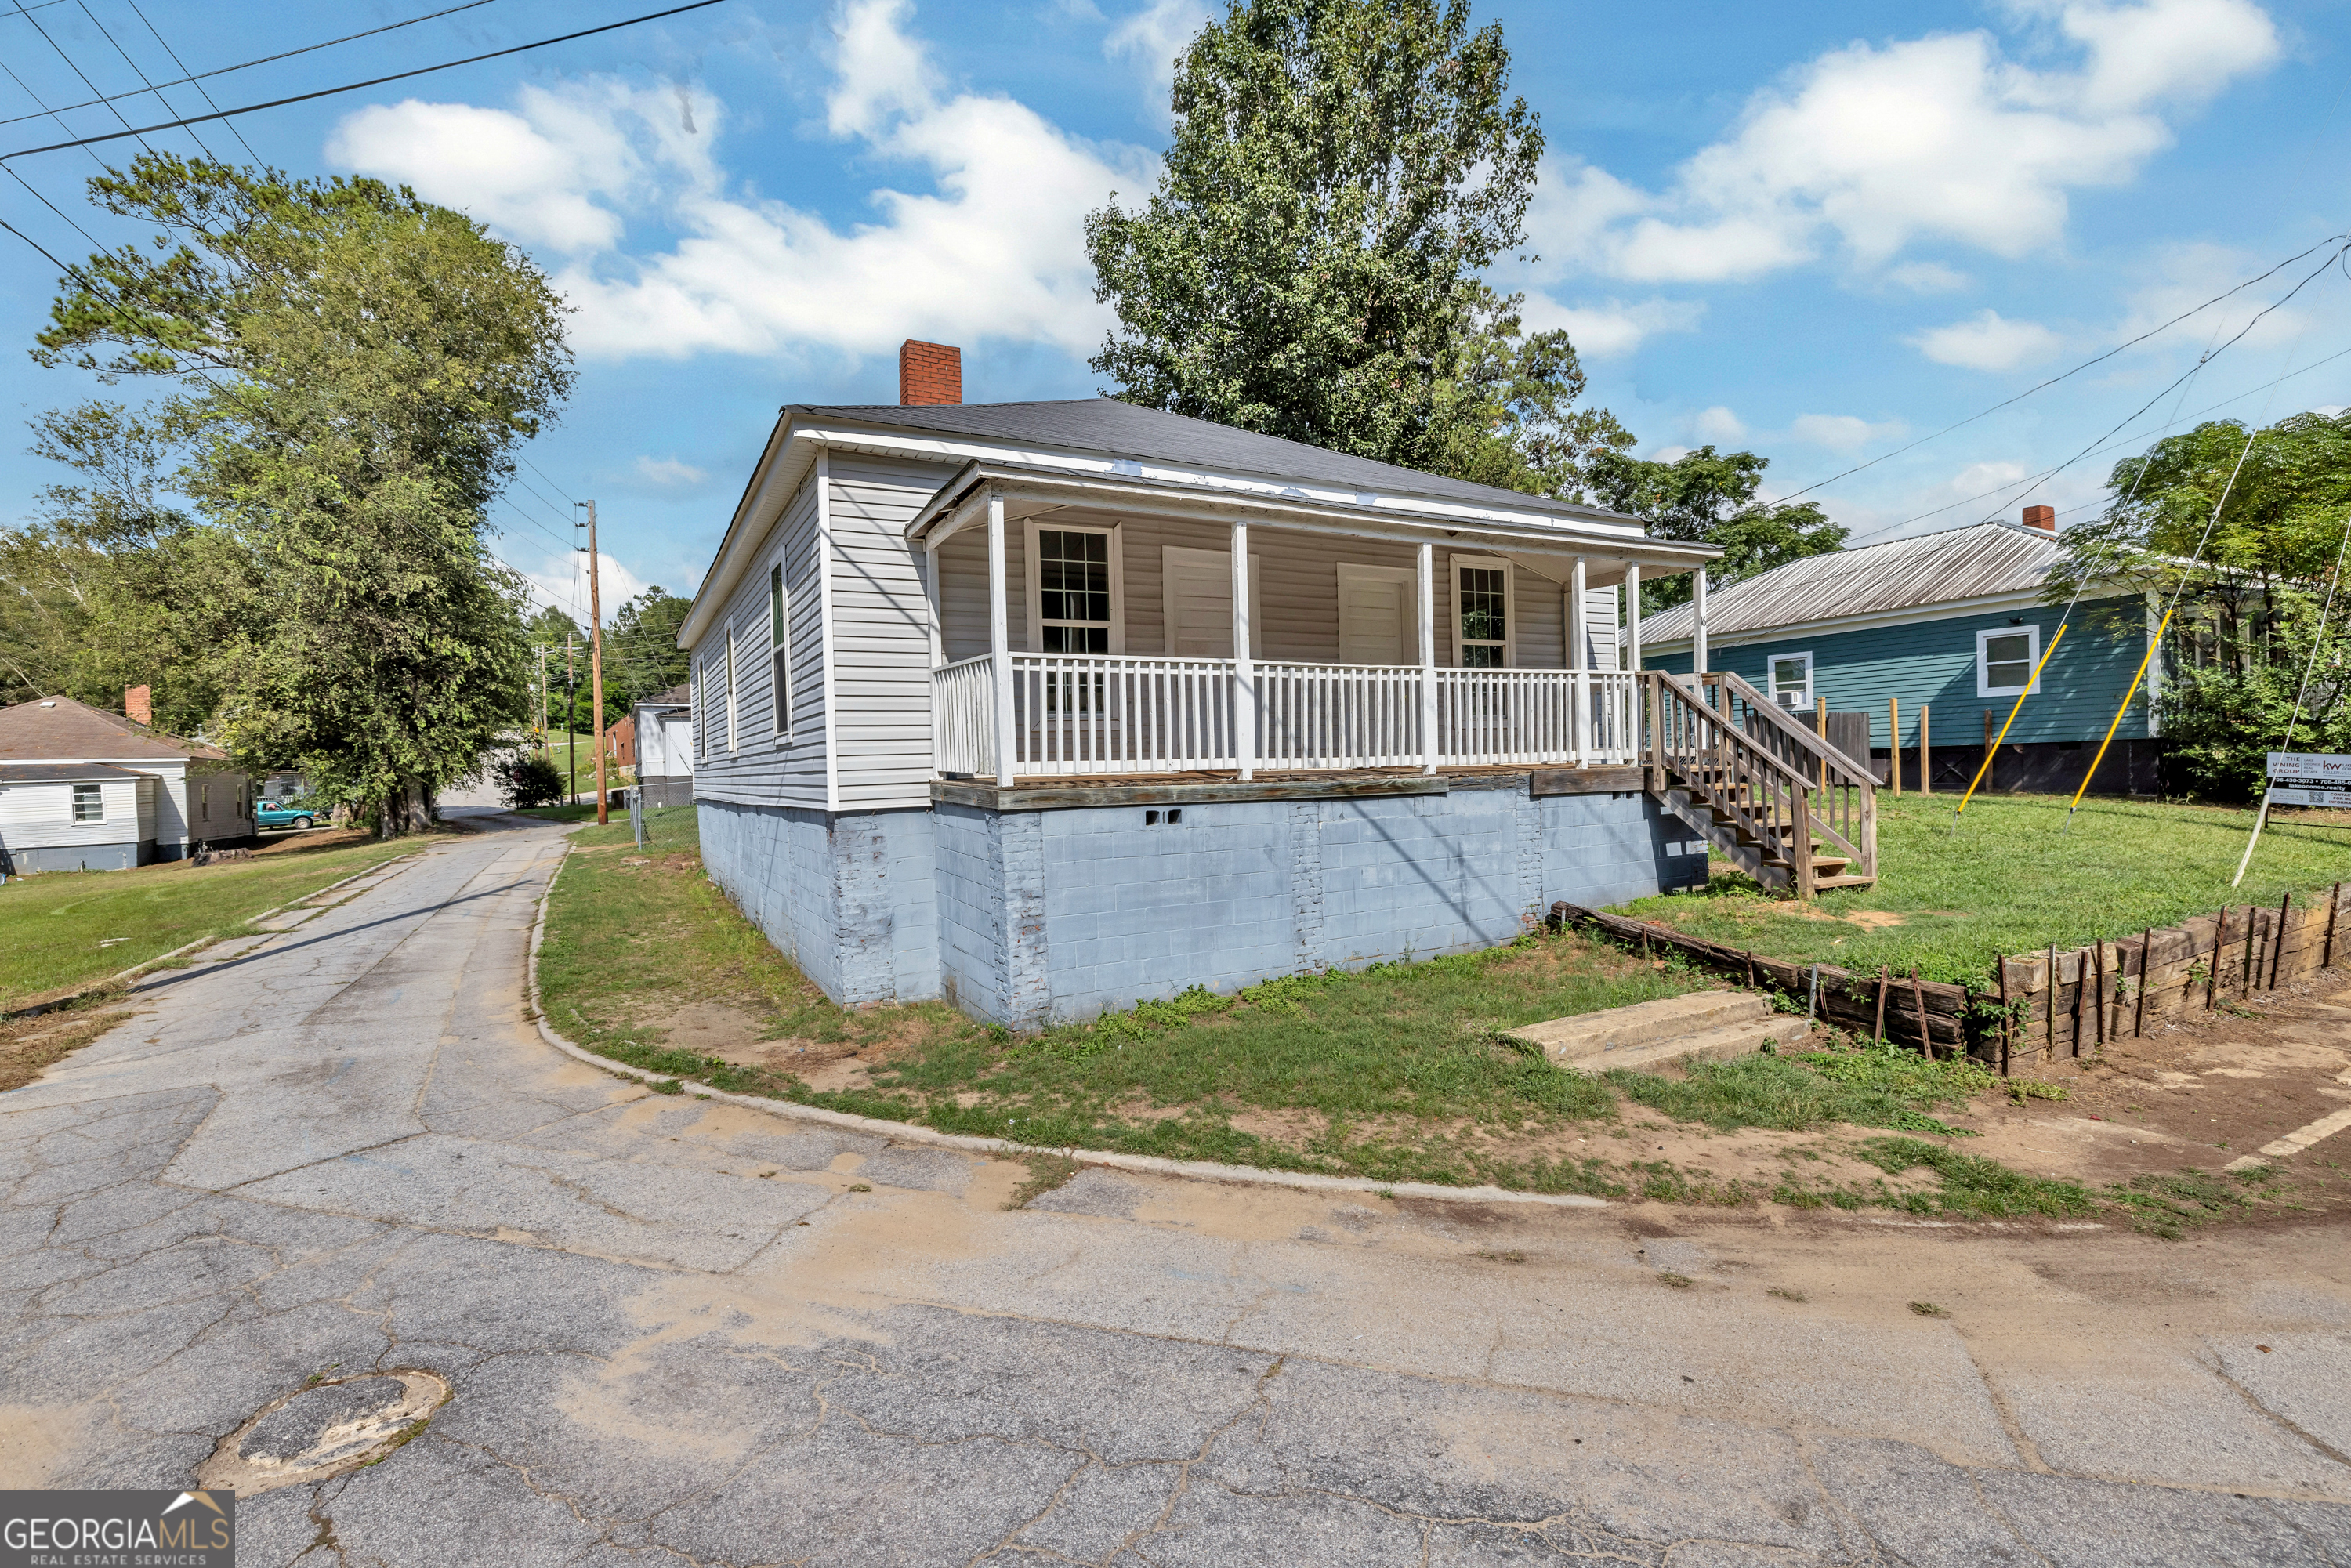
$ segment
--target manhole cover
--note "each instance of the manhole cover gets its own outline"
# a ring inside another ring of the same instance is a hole
[[[450,1396],[447,1383],[434,1374],[413,1370],[396,1370],[318,1383],[272,1401],[224,1439],[197,1472],[200,1486],[231,1489],[242,1499],[290,1485],[329,1479],[385,1457],[420,1431],[433,1412]]]

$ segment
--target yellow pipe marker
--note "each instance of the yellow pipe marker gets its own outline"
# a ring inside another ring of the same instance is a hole
[[[2007,720],[2002,726],[1998,737],[1986,755],[1955,813],[1963,812],[1968,802],[1985,775],[2026,699],[2039,685],[2042,674],[2064,635],[2067,627],[2062,622],[2036,667],[2032,679],[2024,692],[2021,693]]]
[[[2088,769],[2069,807],[2068,822],[2080,802],[2135,695],[2140,683],[2176,609],[2178,599],[2175,595],[2172,607],[2168,609],[2155,634],[2150,638],[2147,650],[2135,672],[2133,680]]]

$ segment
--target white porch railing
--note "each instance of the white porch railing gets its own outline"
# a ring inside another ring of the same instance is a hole
[[[1273,771],[1447,766],[1626,763],[1635,760],[1638,719],[1637,676],[1628,674],[1564,670],[1437,669],[1436,744],[1432,759],[1420,734],[1420,667],[1253,662],[1258,710],[1252,767]],[[1017,776],[1106,776],[1231,769],[1239,766],[1231,716],[1239,679],[1231,660],[1017,653],[1011,656],[1013,769]],[[997,777],[994,672],[991,656],[980,655],[935,671],[936,766],[944,775]]]

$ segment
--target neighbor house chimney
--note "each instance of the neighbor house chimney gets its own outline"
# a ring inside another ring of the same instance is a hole
[[[960,349],[954,346],[908,340],[902,343],[899,361],[902,406],[949,405],[961,403]]]
[[[127,686],[124,695],[125,716],[137,724],[152,727],[152,691],[150,685]]]
[[[2054,507],[2045,505],[2032,505],[2023,507],[2022,519],[2024,526],[2053,536],[2056,532]]]

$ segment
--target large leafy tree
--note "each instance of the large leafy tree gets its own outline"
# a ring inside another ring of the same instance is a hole
[[[1099,294],[1120,317],[1092,364],[1130,401],[1381,460],[1568,495],[1584,447],[1629,442],[1604,412],[1573,410],[1584,381],[1565,333],[1524,333],[1512,298],[1497,296],[1481,274],[1519,244],[1543,143],[1536,115],[1509,91],[1509,56],[1497,26],[1471,31],[1468,0],[1238,0],[1195,38],[1176,68],[1172,138],[1157,188],[1139,209],[1111,202],[1086,220]]]
[[[622,603],[614,615],[605,639],[605,687],[609,709],[623,715],[635,701],[656,695],[686,681],[690,656],[677,645],[677,634],[692,601],[655,585]]]
[[[101,402],[47,421],[50,451],[77,468],[80,491],[67,507],[75,527],[94,531],[137,488],[131,476],[162,470],[204,541],[200,592],[167,606],[187,641],[206,650],[224,736],[248,761],[301,768],[324,792],[380,808],[387,832],[415,820],[432,791],[471,770],[496,737],[523,723],[531,705],[521,581],[489,556],[486,509],[512,468],[512,449],[554,413],[572,381],[559,299],[534,266],[462,214],[373,181],[301,182],[273,172],[152,154],[91,181],[92,196],[110,212],[152,225],[155,241],[98,254],[64,287],[35,357],[84,367],[109,381],[155,377],[172,388],[140,414]]]
[[[2177,605],[2160,702],[2172,784],[2192,793],[2239,800],[2259,789],[2268,749],[2351,750],[2351,586],[2335,579],[2351,518],[2351,414],[2303,413],[2255,432],[2234,421],[2213,421],[2162,441],[2116,465],[2108,479],[2112,498],[2101,516],[2067,529],[2065,557],[2046,588],[2053,602],[2072,600],[2077,584],[2095,580],[2103,591],[2082,613],[2136,635],[2144,620],[2143,596]]]
[[[1668,462],[1634,458],[1620,451],[1599,452],[1587,465],[1593,493],[1607,506],[1643,518],[1651,536],[1719,546],[1726,553],[1708,571],[1712,582],[1729,583],[1801,558],[1840,550],[1849,533],[1812,503],[1768,503],[1756,498],[1768,461],[1750,452],[1719,454],[1706,444]],[[1645,608],[1662,609],[1688,601],[1693,591],[1690,577],[1681,574],[1644,583]]]

